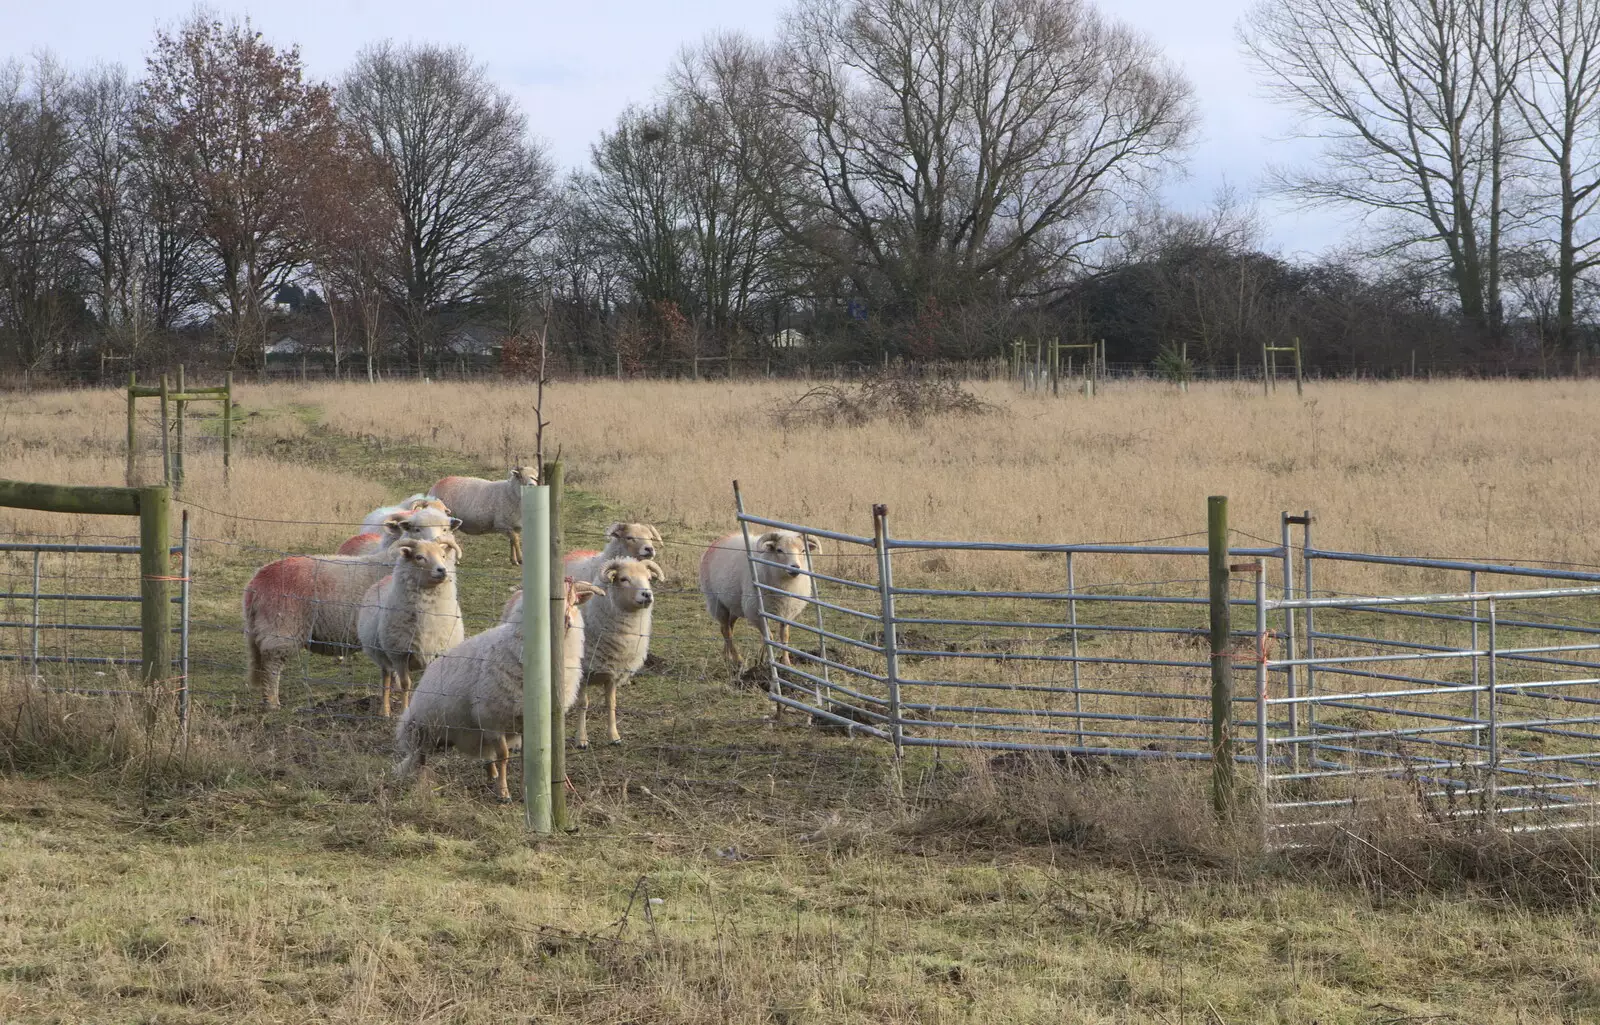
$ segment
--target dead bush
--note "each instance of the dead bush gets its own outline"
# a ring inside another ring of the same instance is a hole
[[[929,417],[982,415],[995,412],[998,408],[980,399],[954,378],[904,371],[887,371],[875,374],[854,385],[819,385],[793,399],[782,402],[771,412],[773,423],[783,429],[811,427],[858,426],[880,420],[920,424]]]

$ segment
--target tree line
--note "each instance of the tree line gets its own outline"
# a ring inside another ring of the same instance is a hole
[[[155,36],[139,75],[112,64],[69,70],[48,56],[0,64],[0,368],[90,373],[187,362],[259,369],[287,336],[336,372],[426,371],[473,354],[525,370],[540,336],[556,364],[577,372],[676,373],[705,359],[847,362],[974,360],[1005,355],[1015,338],[1106,339],[1112,362],[1153,362],[1183,346],[1192,361],[1219,368],[1259,359],[1260,345],[1300,337],[1312,366],[1393,369],[1418,361],[1451,370],[1529,367],[1580,357],[1592,343],[1597,240],[1590,215],[1600,192],[1600,13],[1583,0],[1264,0],[1239,27],[1243,47],[1270,85],[1329,146],[1313,172],[1276,172],[1274,188],[1363,215],[1371,244],[1297,263],[1263,250],[1260,218],[1231,192],[1203,211],[1168,212],[1148,199],[1179,167],[1199,124],[1192,87],[1149,42],[1082,0],[796,0],[770,40],[722,34],[683,49],[651,101],[627,108],[593,144],[587,166],[562,173],[533,135],[534,119],[464,49],[380,42],[366,48],[335,83],[312,80],[296,47],[203,12]]]

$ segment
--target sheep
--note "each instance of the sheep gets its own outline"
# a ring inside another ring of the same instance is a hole
[[[648,652],[654,597],[651,582],[665,579],[664,571],[653,560],[612,559],[602,567],[597,583],[605,589],[606,600],[592,604],[585,612],[587,635],[583,661],[582,683],[576,745],[580,750],[588,747],[587,714],[590,688],[597,686],[605,689],[609,720],[609,740],[614,746],[622,743],[616,721],[616,691],[642,667]]]
[[[651,524],[618,522],[610,525],[605,532],[607,543],[601,551],[577,550],[568,553],[563,559],[565,573],[574,579],[597,582],[600,572],[609,561],[619,558],[653,559],[663,543],[661,533]]]
[[[698,577],[708,613],[719,624],[724,640],[724,656],[737,667],[742,663],[732,638],[732,627],[741,617],[759,629],[761,608],[784,619],[795,619],[813,592],[812,578],[807,574],[807,553],[820,550],[816,539],[792,531],[775,529],[751,539],[750,544],[760,562],[750,566],[743,531],[725,535],[708,548],[700,562]],[[795,597],[779,597],[770,590],[758,595],[751,573],[752,567],[758,580],[768,588],[782,590]],[[778,641],[787,647],[789,641],[789,624],[781,623],[777,625]],[[787,650],[780,656],[785,664],[792,664]]]
[[[462,642],[464,634],[454,571],[460,556],[459,545],[450,537],[435,542],[406,540],[397,543],[393,572],[368,588],[358,614],[358,638],[365,653],[378,667],[382,675],[381,710],[384,717],[391,716],[391,688],[398,686],[401,711],[408,706],[413,672],[422,670],[438,656]]]
[[[382,550],[361,555],[329,555],[291,556],[265,565],[252,576],[242,595],[243,622],[247,643],[250,685],[259,688],[265,707],[278,708],[281,672],[290,657],[302,647],[316,654],[342,655],[346,649],[359,646],[358,621],[362,600],[368,589],[392,570],[396,557],[392,551]],[[432,540],[455,539],[442,532]]]
[[[420,540],[433,540],[441,534],[459,525],[459,521],[449,515],[442,503],[430,500],[428,504],[413,510],[397,510],[389,513],[383,521],[379,530],[366,531],[348,538],[335,552],[340,555],[356,555],[388,549],[401,538]]]
[[[379,533],[387,518],[396,513],[409,513],[421,508],[434,508],[448,516],[450,511],[444,502],[422,493],[417,493],[398,503],[373,510],[362,522],[363,532]]]
[[[501,802],[509,801],[509,762],[512,751],[520,747],[523,727],[523,628],[518,601],[516,617],[463,641],[429,665],[418,683],[414,698],[402,715],[396,731],[397,774],[408,775],[425,763],[428,753],[449,748],[487,758],[487,777]],[[590,583],[570,581],[566,593],[563,676],[559,690],[563,714],[575,702],[584,643],[584,622],[579,607],[602,590]]]
[[[504,533],[510,538],[512,564],[521,565],[523,560],[521,540],[521,487],[536,485],[538,481],[537,467],[523,466],[511,468],[505,481],[491,481],[474,477],[449,476],[441,479],[430,488],[428,495],[443,501],[461,521],[460,532],[468,534]]]

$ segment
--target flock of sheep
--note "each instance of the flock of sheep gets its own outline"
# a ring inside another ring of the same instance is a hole
[[[485,760],[489,783],[501,800],[509,800],[508,761],[522,740],[522,601],[520,591],[506,603],[498,625],[466,638],[456,588],[456,567],[464,552],[455,535],[505,534],[510,538],[512,563],[521,564],[521,487],[538,482],[534,467],[514,467],[501,482],[455,475],[436,482],[428,492],[374,511],[335,554],[286,557],[259,568],[245,588],[242,605],[251,685],[269,708],[278,706],[281,671],[300,650],[340,657],[358,646],[378,667],[382,676],[381,709],[385,717],[401,710],[396,736],[397,770],[406,774],[421,766],[429,753],[450,748]],[[604,691],[610,741],[621,744],[616,717],[616,690],[640,670],[648,653],[656,584],[666,576],[654,559],[663,542],[654,525],[616,522],[602,551],[575,551],[565,555],[564,671],[558,685],[564,712],[579,704],[576,745],[586,749],[589,691]],[[699,565],[699,582],[707,610],[722,630],[725,656],[738,665],[731,629],[740,618],[756,624],[760,609],[742,530],[709,545]],[[776,601],[770,590],[764,599],[769,613],[793,620],[813,591],[806,561],[817,541],[790,531],[770,531],[750,538],[758,558],[754,577],[787,595]],[[788,626],[779,625],[778,640],[788,646]]]

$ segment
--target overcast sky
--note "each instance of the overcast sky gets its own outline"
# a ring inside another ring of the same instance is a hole
[[[492,0],[276,0],[270,3],[212,0],[213,10],[246,15],[276,44],[299,43],[311,74],[335,79],[363,45],[381,39],[463,45],[488,65],[491,75],[525,104],[533,130],[546,140],[559,164],[569,168],[587,162],[589,145],[628,102],[649,100],[679,48],[717,30],[740,30],[759,36],[769,36],[788,0],[584,0],[560,3]],[[1268,165],[1306,159],[1307,144],[1285,140],[1291,119],[1264,100],[1235,43],[1234,26],[1253,0],[1121,0],[1100,6],[1152,39],[1184,70],[1196,91],[1202,118],[1200,139],[1189,155],[1188,176],[1167,186],[1164,199],[1179,210],[1201,208],[1225,181],[1253,196]],[[0,58],[47,49],[74,67],[102,60],[124,63],[137,74],[155,28],[178,24],[193,8],[192,0],[0,0]],[[1353,227],[1347,215],[1301,212],[1264,197],[1258,202],[1269,229],[1268,246],[1291,256],[1311,253],[1341,241]]]

